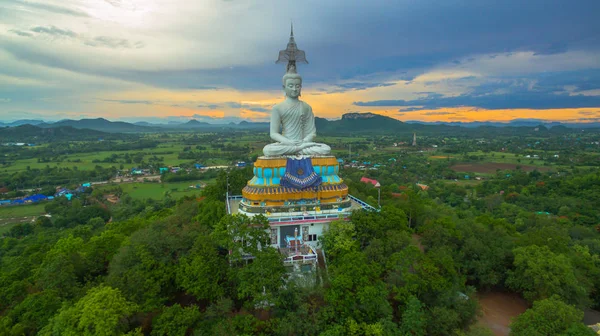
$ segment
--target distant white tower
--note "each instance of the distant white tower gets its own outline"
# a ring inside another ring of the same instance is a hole
[[[413,134],[413,139],[412,146],[417,146],[417,142],[416,138],[417,140],[416,136],[416,132],[414,133]]]

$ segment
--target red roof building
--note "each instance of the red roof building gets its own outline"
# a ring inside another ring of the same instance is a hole
[[[360,181],[364,183],[369,183],[375,186],[376,186],[380,183],[376,180],[367,178],[368,177],[362,177]]]

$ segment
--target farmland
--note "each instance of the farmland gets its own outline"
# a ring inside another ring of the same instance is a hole
[[[544,171],[548,171],[551,169],[547,167],[542,167],[527,165],[523,165],[508,163],[485,162],[483,163],[470,163],[456,164],[450,167],[453,170],[457,172],[471,172],[485,174],[492,174],[499,170],[511,170],[520,169],[524,171],[529,172],[535,170]]]

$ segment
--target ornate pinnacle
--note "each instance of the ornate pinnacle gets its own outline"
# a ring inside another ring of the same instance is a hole
[[[308,62],[306,59],[304,51],[298,49],[294,38],[293,31],[293,23],[291,26],[291,31],[289,41],[286,49],[279,52],[279,56],[276,62],[277,63],[287,62],[286,73],[296,73],[296,63],[298,62],[308,64]]]

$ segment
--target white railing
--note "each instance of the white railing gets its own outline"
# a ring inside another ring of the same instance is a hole
[[[365,209],[373,211],[380,211],[380,210],[359,199],[351,195],[348,195],[350,199],[354,201],[360,205]]]
[[[302,255],[298,256],[291,256],[284,259],[284,263],[288,263],[301,262],[317,260],[317,255]],[[303,258],[298,258],[301,257]]]
[[[230,203],[229,204],[230,200],[230,197],[227,191],[226,196],[226,208],[227,214],[231,214]]]
[[[346,212],[335,214],[330,214],[308,215],[297,215],[282,217],[268,218],[269,222],[285,222],[303,220],[309,220],[328,219],[337,218],[339,219],[347,217],[348,213]],[[373,211],[379,212],[380,210],[357,198],[351,195],[347,195],[350,199],[360,205],[363,209]],[[231,210],[229,200],[240,200],[244,197],[240,195],[230,196],[226,193],[227,213],[231,215]]]
[[[295,221],[311,220],[332,219],[340,219],[346,217],[347,213],[341,214],[331,214],[309,215],[292,216],[282,217],[269,217],[268,219],[270,223],[288,222]]]

